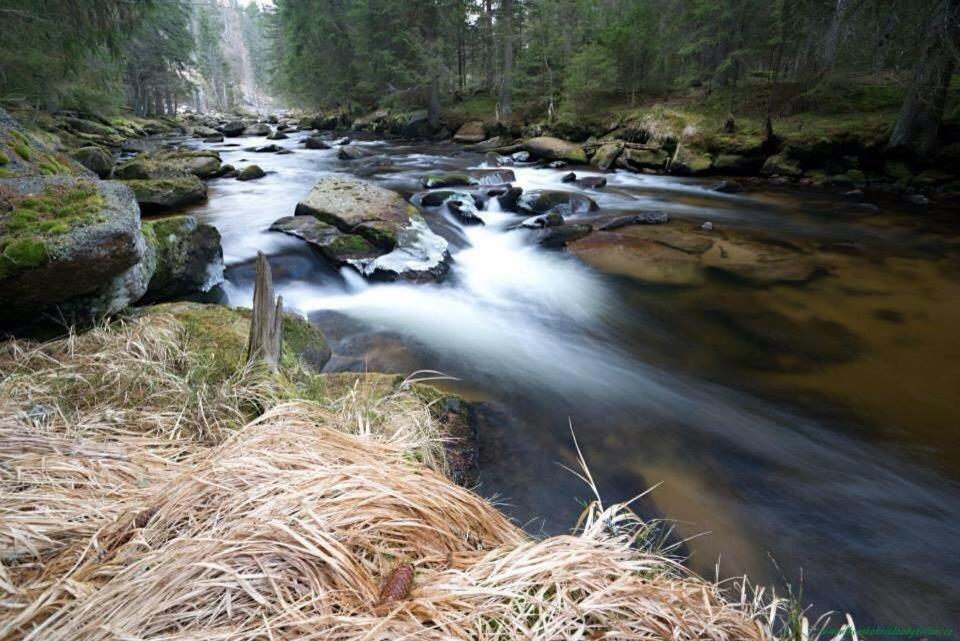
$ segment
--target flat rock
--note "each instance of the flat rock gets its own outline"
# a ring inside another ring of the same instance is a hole
[[[592,226],[588,224],[566,224],[558,226],[547,227],[538,232],[537,237],[537,243],[544,247],[551,248],[560,248],[587,236],[592,232]]]
[[[633,225],[655,225],[664,224],[669,221],[669,216],[666,212],[658,210],[652,210],[616,217],[602,224],[598,229],[602,231],[611,231],[623,227]]]
[[[200,179],[193,175],[188,175],[170,178],[122,180],[122,182],[132,189],[140,206],[145,212],[153,213],[180,208],[192,203],[205,200],[207,196],[207,187]]]
[[[282,232],[302,239],[321,254],[327,260],[337,266],[351,265],[361,269],[384,252],[359,235],[345,233],[333,225],[321,221],[311,216],[287,216],[276,221],[268,228],[272,231]]]
[[[675,287],[686,287],[700,285],[705,281],[705,275],[698,256],[646,239],[611,231],[599,231],[583,239],[570,244],[568,250],[590,265],[607,273],[622,275],[648,284]]]

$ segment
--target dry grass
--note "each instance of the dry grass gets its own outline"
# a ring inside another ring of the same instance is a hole
[[[0,363],[0,638],[63,641],[121,640],[442,639],[771,639],[780,604],[756,592],[727,594],[646,546],[646,526],[624,505],[588,508],[575,534],[535,541],[481,498],[445,478],[437,425],[423,402],[404,389],[373,393],[361,383],[323,402],[289,401],[291,385],[253,369],[216,383],[198,381],[174,318],[162,317],[93,332],[35,349],[9,346]],[[408,565],[414,569],[412,588],[390,586],[399,599],[382,599],[383,584],[395,569]]]

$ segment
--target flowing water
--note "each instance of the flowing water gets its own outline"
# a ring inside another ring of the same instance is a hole
[[[756,287],[712,275],[690,287],[653,286],[630,277],[629,260],[612,251],[600,270],[567,253],[537,247],[530,232],[505,229],[521,218],[497,210],[495,199],[480,213],[487,225],[464,227],[434,208],[425,212],[429,225],[451,242],[451,275],[444,284],[368,284],[354,272],[332,270],[300,240],[266,230],[275,219],[289,215],[321,174],[353,174],[409,196],[419,190],[418,178],[428,171],[485,168],[483,156],[452,146],[369,141],[359,143],[387,159],[381,163],[338,161],[335,150],[303,150],[296,135],[281,143],[297,152],[290,155],[256,154],[237,146],[211,145],[235,166],[255,162],[271,173],[260,181],[212,180],[209,202],[191,211],[221,231],[227,268],[223,297],[233,305],[250,305],[254,258],[258,249],[269,255],[284,302],[325,330],[334,352],[328,371],[441,371],[455,379],[443,383],[475,403],[481,451],[481,494],[497,497],[505,511],[537,534],[568,531],[591,491],[565,467],[576,467],[574,432],[605,502],[625,501],[653,487],[635,506],[643,515],[667,520],[693,568],[710,577],[748,573],[754,583],[803,585],[804,601],[816,609],[851,612],[862,625],[949,626],[960,619],[960,493],[960,408],[960,270],[956,216],[882,202],[877,215],[839,195],[762,188],[736,196],[708,191],[711,181],[613,173],[605,190],[587,192],[601,205],[599,215],[654,208],[670,211],[672,228],[690,232],[709,219],[717,233],[800,247],[828,264],[830,273],[805,285]],[[514,167],[522,188],[578,188],[560,182],[565,170]],[[264,144],[264,139],[242,138],[244,146]]]

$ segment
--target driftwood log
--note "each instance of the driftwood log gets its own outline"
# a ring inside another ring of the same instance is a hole
[[[256,263],[256,272],[248,349],[248,362],[263,360],[272,373],[278,371],[282,346],[282,297],[274,298],[272,275],[269,263],[262,252],[258,252]]]

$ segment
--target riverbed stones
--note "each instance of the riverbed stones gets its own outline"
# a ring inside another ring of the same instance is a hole
[[[275,221],[270,227],[270,231],[278,231],[300,238],[305,241],[331,263],[336,266],[354,265],[362,268],[383,252],[360,235],[344,233],[334,225],[323,222],[312,216],[288,216]]]
[[[508,188],[505,193],[497,197],[500,205],[503,210],[510,211],[517,211],[519,199],[523,193],[523,189],[518,186],[513,186]]]
[[[220,233],[214,226],[200,223],[192,216],[175,216],[142,224],[148,250],[152,252],[155,265],[146,293],[141,302],[146,303],[169,299],[198,292],[206,292],[223,280],[224,267]]]
[[[32,177],[0,180],[0,188],[9,198],[13,208],[0,218],[0,299],[14,303],[0,306],[0,326],[9,327],[38,321],[45,315],[60,319],[87,321],[120,311],[143,295],[150,275],[143,260],[146,249],[140,226],[140,211],[130,189],[120,183],[68,177]]]
[[[356,160],[369,157],[369,156],[374,155],[369,151],[358,146],[352,145],[339,146],[337,153],[338,159],[347,161]],[[336,142],[333,146],[338,146]]]
[[[562,225],[564,222],[562,215],[556,212],[549,213],[524,219],[518,226],[522,228],[531,229],[541,229],[549,227],[556,227]]]
[[[574,143],[558,138],[547,136],[540,136],[529,139],[523,143],[525,150],[542,160],[551,161],[561,160],[576,164],[587,164],[586,154],[580,146]]]

